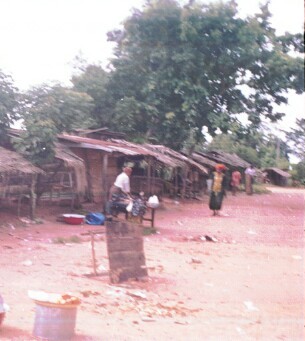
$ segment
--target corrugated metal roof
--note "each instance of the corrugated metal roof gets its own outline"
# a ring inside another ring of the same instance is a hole
[[[75,143],[80,147],[82,148],[95,149],[101,150],[110,153],[120,153],[126,155],[150,155],[150,153],[143,153],[143,151],[133,147],[134,148],[127,148],[122,144],[116,143],[118,142],[100,140],[84,137],[68,135],[60,135],[57,137],[61,140],[69,141],[70,142]]]
[[[57,137],[61,140],[65,140],[74,144],[81,148],[102,150],[108,153],[116,153],[129,156],[135,156],[139,155],[145,156],[149,156],[162,163],[170,167],[177,167],[181,166],[181,163],[174,159],[168,156],[162,155],[146,148],[143,146],[123,140],[112,139],[107,141],[88,138],[78,136],[66,135],[60,135]]]

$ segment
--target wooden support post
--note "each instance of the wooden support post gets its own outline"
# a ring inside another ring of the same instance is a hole
[[[31,220],[33,220],[35,219],[36,205],[36,199],[37,197],[35,189],[37,180],[37,176],[33,174],[31,182],[30,197],[30,216]]]
[[[94,233],[90,232],[91,239],[91,243],[92,259],[93,271],[94,275],[97,275],[96,264],[95,250],[94,241]]]
[[[151,192],[151,160],[152,159],[148,158],[148,166],[147,181],[147,194],[149,194],[150,196]]]
[[[104,154],[103,157],[103,163],[102,182],[102,191],[103,189],[102,198],[102,204],[104,208],[104,213],[106,210],[106,206],[108,199],[108,180],[107,176],[108,164],[108,154]]]
[[[142,220],[145,221],[150,221],[151,223],[151,227],[155,228],[154,227],[155,212],[155,208],[150,208],[151,212],[151,218],[147,218],[143,217]]]

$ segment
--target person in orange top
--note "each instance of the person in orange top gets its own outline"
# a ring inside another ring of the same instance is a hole
[[[225,174],[226,166],[222,164],[217,164],[215,167],[215,172],[212,173],[212,186],[210,195],[209,206],[210,209],[213,210],[213,214],[214,216],[219,214],[219,210],[221,209],[223,198],[225,196],[226,192],[225,193],[226,185],[226,178]]]
[[[236,168],[236,170],[232,172],[231,178],[232,194],[235,196],[239,189],[239,188],[241,181],[241,174]]]

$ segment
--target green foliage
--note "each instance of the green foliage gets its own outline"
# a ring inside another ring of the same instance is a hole
[[[212,3],[204,6],[194,0],[182,8],[176,1],[168,0],[148,1],[142,11],[137,10],[125,21],[123,30],[116,30],[108,33],[108,39],[116,44],[115,57],[112,61],[113,71],[110,75],[108,85],[108,96],[113,106],[112,128],[124,131],[132,136],[138,135],[153,139],[179,150],[195,130],[195,143],[202,139],[201,126],[207,126],[210,134],[214,136],[217,128],[226,134],[236,122],[236,114],[246,113],[253,128],[260,127],[262,116],[274,122],[284,116],[274,108],[273,104],[287,103],[286,90],[292,89],[299,93],[303,93],[303,59],[290,55],[291,50],[303,52],[303,44],[300,34],[292,35],[276,36],[275,31],[270,25],[270,13],[267,4],[261,6],[260,13],[242,20],[238,15],[238,9],[235,1]]]
[[[64,237],[58,237],[53,239],[52,242],[55,244],[59,244],[76,243],[81,243],[81,238],[75,235],[74,236],[66,237],[68,238]]]
[[[261,162],[256,149],[253,148],[246,145],[239,145],[237,149],[236,147],[236,154],[246,161],[252,164],[258,166],[256,167],[261,167]]]
[[[210,144],[208,144],[208,150],[221,150],[228,153],[232,153],[236,151],[236,146],[237,142],[234,136],[229,134],[219,134],[214,137]]]
[[[52,87],[46,85],[33,89],[24,96],[23,107],[23,111],[24,125],[26,129],[22,134],[20,139],[15,141],[16,149],[31,161],[37,165],[49,162],[54,158],[54,148],[58,133],[65,132],[69,132],[76,128],[86,128],[94,123],[90,115],[90,111],[92,107],[92,98],[87,94],[78,92],[56,85]]]
[[[12,78],[8,75],[4,74],[0,68],[0,142],[4,143],[6,135],[6,129],[10,127],[14,122],[20,118],[18,111],[18,90],[14,87]]]
[[[143,235],[145,236],[155,234],[157,233],[157,230],[153,227],[145,227],[147,226],[143,227]]]
[[[87,94],[83,92],[79,92],[57,85],[52,86],[44,85],[43,86],[35,88],[28,92],[25,97],[24,114],[25,121],[28,117],[32,117],[37,120],[39,119],[44,120],[51,120],[54,124],[58,132],[69,132],[76,128],[86,128],[94,123],[90,116],[90,111],[93,107],[92,98]]]
[[[19,152],[32,162],[37,165],[41,165],[49,162],[53,160],[54,154],[54,149],[56,138],[57,131],[54,124],[51,120],[47,119],[42,120],[33,118],[27,118],[27,129],[22,132],[21,136],[13,141],[16,148]]]
[[[292,165],[292,170],[291,175],[292,173],[292,179],[295,180],[303,185],[305,185],[305,161],[302,161],[297,164]]]
[[[93,100],[93,105],[90,111],[90,115],[95,121],[95,126],[97,127],[110,126],[112,121],[113,102],[111,100],[111,96],[108,92],[107,86],[108,82],[109,74],[105,71],[100,66],[96,65],[82,65],[81,73],[72,77],[72,82],[74,86],[74,90],[81,93],[85,93],[89,95]]]
[[[290,150],[285,142],[272,134],[267,134],[260,130],[254,131],[248,130],[246,135],[241,134],[240,131],[232,132],[229,134],[222,134],[215,136],[211,143],[207,145],[207,150],[221,150],[230,153],[235,153],[244,160],[261,168],[273,167],[277,167],[281,169],[289,169],[289,163],[288,154]]]
[[[292,145],[291,153],[292,153],[296,156],[302,161],[304,162],[305,160],[305,119],[303,118],[301,119],[297,119],[296,122],[296,128],[292,128],[291,132],[286,133],[286,136],[288,140]]]
[[[253,192],[256,194],[268,194],[272,192],[266,188],[266,185],[262,184],[255,184],[257,183],[253,184]]]

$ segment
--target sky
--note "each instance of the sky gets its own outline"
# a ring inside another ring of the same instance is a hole
[[[141,8],[145,0],[0,0],[0,11],[1,15],[0,26],[0,68],[4,73],[12,76],[15,85],[21,90],[26,90],[33,86],[58,81],[64,85],[70,85],[69,81],[72,75],[74,59],[77,55],[81,55],[90,63],[96,63],[106,66],[111,55],[113,46],[107,39],[107,32],[120,27],[121,22],[130,15],[132,8]],[[279,35],[287,31],[293,33],[302,32],[304,23],[304,0],[270,0],[270,10],[273,15],[272,24]],[[279,126],[286,130],[294,126],[295,118],[304,116],[304,97],[291,94],[289,98],[289,104],[281,109],[288,114]],[[237,0],[241,15],[251,15],[258,12],[260,0]],[[207,3],[214,0],[200,1]],[[181,0],[182,4],[189,1]]]

